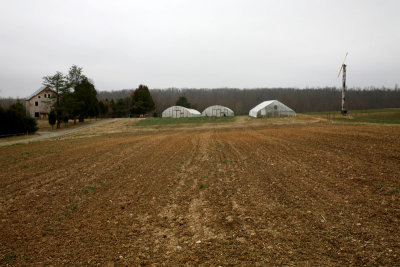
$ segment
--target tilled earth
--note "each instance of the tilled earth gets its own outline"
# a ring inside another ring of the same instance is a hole
[[[318,123],[269,125],[253,127],[176,129],[106,133],[96,136],[44,141],[0,148],[0,255],[2,265],[130,266],[135,265],[326,265],[400,265],[400,126],[342,125]]]

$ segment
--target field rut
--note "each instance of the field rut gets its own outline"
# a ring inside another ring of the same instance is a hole
[[[149,264],[172,265],[391,265],[400,264],[400,235],[398,231],[400,219],[400,127],[335,125],[310,123],[299,125],[270,125],[244,128],[238,127],[152,131],[129,130],[128,123],[123,133],[102,133],[97,136],[73,138],[6,147],[0,150],[1,165],[0,180],[0,251],[4,263],[15,265],[145,265]]]

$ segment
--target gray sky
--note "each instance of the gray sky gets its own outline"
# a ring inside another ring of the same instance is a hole
[[[0,97],[25,97],[41,86],[43,76],[54,74],[57,70],[66,73],[71,65],[76,64],[83,67],[85,75],[93,79],[98,90],[117,90],[125,88],[135,88],[140,84],[145,84],[152,88],[182,87],[203,88],[229,87],[242,88],[267,87],[307,87],[342,86],[337,74],[345,53],[349,52],[348,61],[348,87],[383,86],[394,87],[400,80],[400,0],[321,1],[311,0],[241,1],[228,0],[132,1],[15,0],[0,0]]]

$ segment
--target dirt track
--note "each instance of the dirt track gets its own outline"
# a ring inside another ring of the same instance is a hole
[[[41,141],[69,134],[76,132],[80,132],[84,129],[90,128],[91,127],[100,126],[104,124],[111,124],[119,121],[117,120],[119,119],[108,120],[110,119],[104,119],[99,121],[93,122],[91,124],[87,124],[83,126],[79,126],[75,128],[70,129],[66,129],[50,132],[49,131],[37,132],[36,135],[30,135],[22,136],[7,138],[4,140],[0,140],[0,147],[4,146],[8,146],[18,144],[24,144],[32,142]]]
[[[121,133],[103,133],[89,138],[84,136],[0,148],[0,254],[3,264],[18,265],[126,265],[149,264],[172,265],[182,264],[227,265],[400,265],[400,127],[390,126],[333,125],[317,123],[260,126],[243,128],[169,129],[162,131],[129,130],[128,124]]]

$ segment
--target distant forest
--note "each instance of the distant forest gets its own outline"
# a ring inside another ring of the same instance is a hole
[[[261,102],[267,100],[278,100],[299,113],[307,112],[338,111],[341,109],[341,89],[335,88],[311,88],[304,89],[282,88],[239,89],[231,89],[227,88],[215,89],[184,89],[171,88],[167,89],[149,89],[155,104],[157,113],[161,114],[163,110],[175,104],[179,96],[185,96],[192,106],[201,112],[207,107],[215,104],[226,106],[232,109],[236,115],[244,115],[248,114],[249,110]],[[348,89],[346,97],[348,110],[356,110],[400,107],[400,89],[372,88],[367,89]],[[117,91],[102,91],[98,92],[97,96],[99,100],[112,100],[125,99],[129,97],[133,90],[126,89]]]
[[[248,114],[249,110],[261,102],[267,100],[278,100],[299,113],[307,112],[338,111],[341,109],[341,89],[337,88],[308,88],[304,89],[282,88],[237,89],[224,88],[218,89],[184,89],[171,88],[167,89],[149,89],[156,106],[156,112],[159,116],[163,110],[175,104],[177,100],[180,96],[185,96],[190,104],[201,112],[207,107],[213,105],[217,104],[226,106],[232,109],[236,115],[244,115]],[[366,89],[352,88],[348,89],[346,97],[348,110],[378,109],[381,108],[400,108],[400,89],[376,88],[371,87]],[[124,111],[118,116],[128,116],[129,110],[130,96],[135,89],[123,89],[125,90],[107,91],[98,91],[97,98],[107,103],[112,100],[127,107],[122,107]],[[5,109],[16,102],[18,99],[8,98],[0,98],[0,106]],[[24,98],[20,101],[24,104]]]

